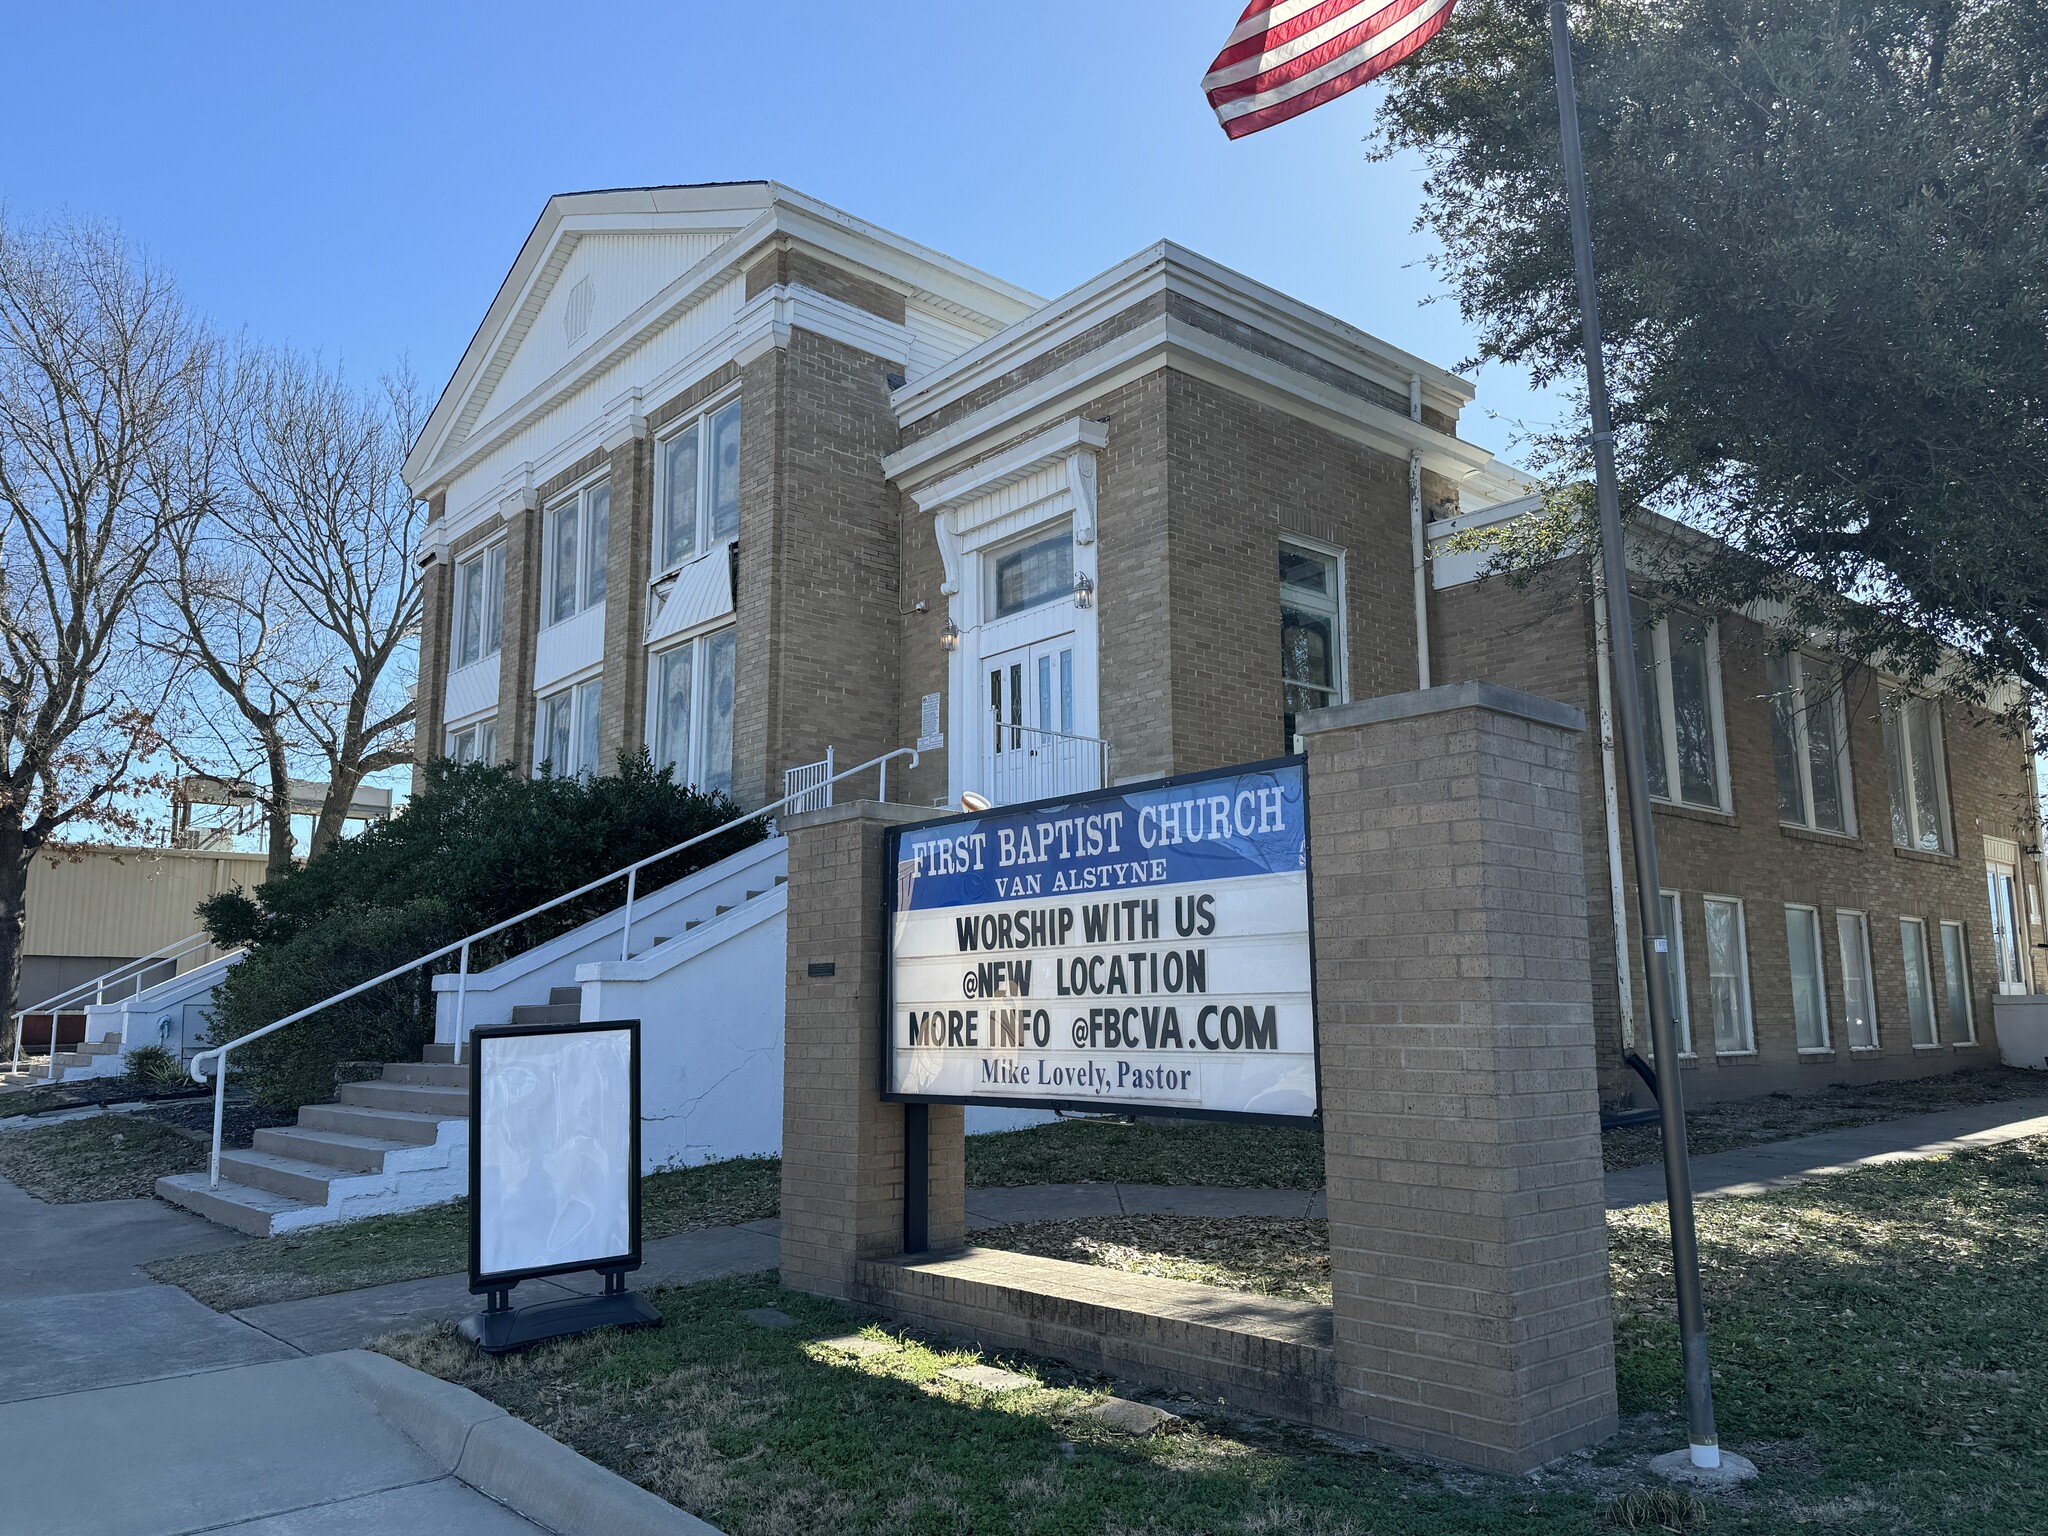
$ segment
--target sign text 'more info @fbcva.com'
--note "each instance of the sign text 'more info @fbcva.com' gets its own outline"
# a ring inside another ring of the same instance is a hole
[[[1282,1116],[1313,1116],[1317,1101],[1303,766],[1292,761],[1095,793],[1039,807],[997,811],[897,832],[890,946],[889,1088],[894,1095],[927,1100]]]

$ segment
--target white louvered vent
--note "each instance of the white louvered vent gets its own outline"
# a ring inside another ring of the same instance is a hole
[[[577,281],[570,289],[564,301],[563,320],[566,341],[571,344],[581,339],[588,330],[593,312],[594,298],[589,276],[585,276]]]

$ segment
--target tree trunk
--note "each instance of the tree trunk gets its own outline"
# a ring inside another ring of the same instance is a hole
[[[4,987],[6,1031],[5,1039],[10,1051],[13,1043],[14,1015],[21,1004],[18,995],[25,925],[25,894],[33,851],[27,848],[23,829],[16,814],[0,813],[0,987]]]
[[[265,807],[268,841],[266,880],[276,880],[289,873],[293,867],[294,859],[289,768],[281,736],[274,728],[266,734],[265,747],[271,790],[268,803]]]
[[[317,857],[341,837],[345,826],[347,813],[363,780],[363,774],[337,770],[332,775],[310,839],[309,857]]]

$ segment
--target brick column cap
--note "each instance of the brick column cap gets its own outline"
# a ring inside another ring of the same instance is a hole
[[[853,801],[785,817],[780,820],[780,827],[785,833],[804,830],[850,820],[865,820],[905,825],[924,822],[952,814],[948,808],[875,801]]]
[[[1585,729],[1585,714],[1577,707],[1498,684],[1471,680],[1460,683],[1355,701],[1303,714],[1296,725],[1302,735],[1475,708],[1579,733]]]

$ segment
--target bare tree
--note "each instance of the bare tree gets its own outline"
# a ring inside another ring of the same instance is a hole
[[[155,787],[145,769],[161,745],[161,715],[176,674],[175,660],[142,643],[142,608],[152,599],[151,571],[171,524],[184,514],[178,460],[185,454],[210,345],[164,274],[107,227],[74,221],[23,227],[0,214],[0,559],[0,642],[5,645],[7,674],[0,685],[0,978],[10,1015],[17,1005],[27,877],[33,858],[62,828],[92,826],[132,835],[140,828],[136,797]]]
[[[349,806],[367,776],[411,760],[413,707],[408,691],[422,592],[410,554],[421,512],[398,473],[419,421],[412,378],[402,374],[366,391],[351,384],[342,371],[289,351],[245,350],[216,376],[220,436],[214,495],[179,528],[168,573],[179,632],[166,644],[188,646],[200,673],[233,705],[243,727],[237,736],[218,713],[180,749],[189,754],[203,741],[232,775],[249,781],[264,812],[271,875],[290,867],[293,769],[324,777],[327,787],[309,843],[315,856],[340,836]]]

